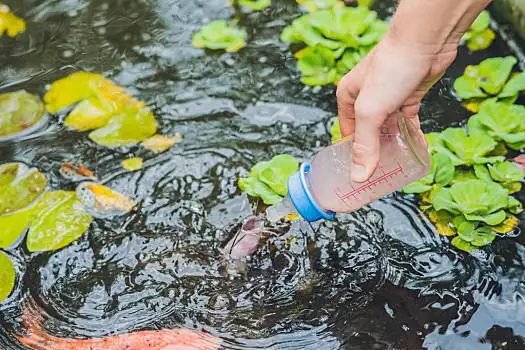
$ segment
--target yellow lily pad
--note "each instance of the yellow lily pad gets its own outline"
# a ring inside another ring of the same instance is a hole
[[[56,250],[66,246],[77,239],[84,234],[91,224],[92,218],[86,211],[86,209],[76,196],[75,192],[67,191],[58,191],[54,192],[46,192],[41,200],[39,200],[33,209],[35,215],[31,223],[27,239],[27,247],[29,251],[47,251]]]
[[[506,219],[500,224],[495,226],[490,226],[491,229],[495,232],[502,234],[508,233],[512,231],[517,227],[519,223],[518,219],[515,216],[511,216]]]
[[[441,210],[440,211],[430,210],[428,214],[429,219],[435,225],[436,229],[440,235],[447,236],[453,236],[457,233],[454,227],[453,222],[454,217],[449,213],[445,211]]]
[[[9,163],[4,165],[0,166],[0,215],[11,213],[24,208],[33,202],[44,192],[47,181],[44,175],[35,168],[29,168],[25,165],[21,163]]]
[[[26,24],[24,20],[20,18],[13,14],[8,6],[0,3],[0,36],[2,36],[6,31],[8,36],[13,37],[25,31],[26,27]]]
[[[65,125],[79,131],[84,131],[99,128],[105,126],[115,112],[115,106],[109,102],[98,98],[97,96],[93,96],[81,101],[71,112],[65,119]]]
[[[0,302],[4,301],[11,293],[14,287],[15,283],[16,272],[13,264],[9,258],[6,254],[0,251]]]
[[[143,164],[143,159],[139,157],[137,157],[133,158],[127,159],[122,162],[122,166],[126,169],[131,171],[135,171],[141,169]]]
[[[155,135],[143,141],[142,145],[147,149],[152,151],[156,153],[160,153],[165,151],[174,145],[182,140],[182,135],[177,133],[174,137],[169,137],[161,135]]]
[[[33,212],[32,208],[23,210],[14,213],[0,216],[0,248],[4,249],[9,247],[15,243],[18,238],[23,234],[30,224],[32,219]]]

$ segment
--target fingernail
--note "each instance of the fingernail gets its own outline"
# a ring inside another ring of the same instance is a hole
[[[351,176],[353,181],[359,182],[363,182],[367,179],[368,175],[368,170],[366,166],[358,164],[353,163],[351,170]]]

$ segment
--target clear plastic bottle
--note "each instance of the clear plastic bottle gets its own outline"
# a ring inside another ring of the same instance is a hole
[[[336,213],[348,213],[356,210],[425,176],[429,170],[430,164],[426,141],[423,134],[408,120],[402,116],[388,121],[382,128],[380,138],[381,148],[378,166],[370,179],[362,183],[352,182],[350,174],[352,159],[353,139],[343,140],[324,149],[317,154],[311,164],[302,164],[300,170],[288,180],[288,195],[279,203],[267,209],[267,216],[270,221],[276,221],[289,214],[299,214],[308,221],[315,221],[323,218],[332,219]]]

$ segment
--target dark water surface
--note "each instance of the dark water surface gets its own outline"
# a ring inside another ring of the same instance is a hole
[[[157,156],[140,148],[111,150],[92,143],[85,134],[67,130],[62,123],[64,115],[53,116],[47,128],[29,138],[0,145],[0,161],[23,161],[45,172],[51,189],[74,189],[57,174],[61,162],[82,162],[114,189],[141,200],[139,211],[109,220],[95,220],[87,234],[72,245],[56,252],[29,254],[23,246],[9,252],[20,271],[16,291],[1,307],[0,349],[21,349],[11,333],[20,331],[20,301],[24,299],[45,318],[45,331],[61,337],[99,337],[146,329],[186,327],[202,329],[226,340],[226,349],[417,349],[525,349],[525,251],[522,238],[499,240],[486,250],[472,255],[453,250],[446,239],[439,236],[410,200],[393,195],[353,214],[339,216],[336,221],[310,225],[300,221],[277,230],[283,234],[266,240],[242,274],[228,274],[219,251],[251,212],[251,204],[236,186],[237,177],[246,175],[253,163],[287,152],[304,161],[329,144],[328,121],[337,114],[333,87],[314,89],[302,85],[288,46],[277,41],[281,29],[300,13],[294,1],[274,1],[273,6],[260,13],[236,14],[249,33],[248,46],[236,54],[207,53],[191,46],[191,35],[207,20],[232,17],[235,11],[222,0],[47,0],[3,0],[28,21],[28,32],[14,40],[2,37],[0,47],[0,93],[21,89],[43,95],[48,84],[76,70],[99,71],[122,85],[154,110],[163,134],[183,133],[184,142]],[[473,55],[462,50],[457,62],[426,99],[421,118],[426,132],[463,123],[470,114],[451,96],[450,85],[468,63],[511,52],[503,40],[497,40],[489,50]],[[119,162],[132,154],[146,158],[143,169],[134,173],[123,171]],[[390,2],[377,6],[384,19],[391,13]]]

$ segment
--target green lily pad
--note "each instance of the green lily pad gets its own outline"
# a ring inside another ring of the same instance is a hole
[[[0,95],[0,138],[7,136],[14,135],[29,129],[40,121],[44,115],[45,109],[44,105],[37,96],[31,94],[23,90],[13,92]]]
[[[4,249],[12,246],[17,240],[25,231],[31,223],[33,212],[32,208],[20,211],[11,214],[5,215],[0,215],[0,248]]]
[[[44,175],[35,168],[29,168],[25,165],[21,163],[9,163],[0,166],[0,215],[11,213],[26,207],[36,200],[44,191],[46,186],[46,179]]]
[[[66,191],[46,192],[43,197],[34,207],[35,216],[30,228],[27,239],[27,246],[30,252],[39,251],[50,251],[59,249],[68,245],[84,234],[91,224],[92,218],[86,211],[85,207],[78,199],[75,192]]]
[[[228,52],[235,52],[239,50],[244,46],[247,35],[246,31],[244,30],[229,26],[224,20],[215,20],[202,27],[201,30],[193,35],[193,43],[196,48],[206,48],[214,50],[224,50]]]
[[[119,114],[112,117],[104,127],[92,131],[89,136],[93,141],[101,145],[111,147],[124,146],[138,143],[154,135],[158,129],[158,124],[152,112],[148,108],[138,109],[130,108]]]
[[[11,293],[14,287],[15,283],[15,278],[16,274],[15,269],[13,264],[9,258],[6,254],[0,251],[0,302],[3,302]]]

